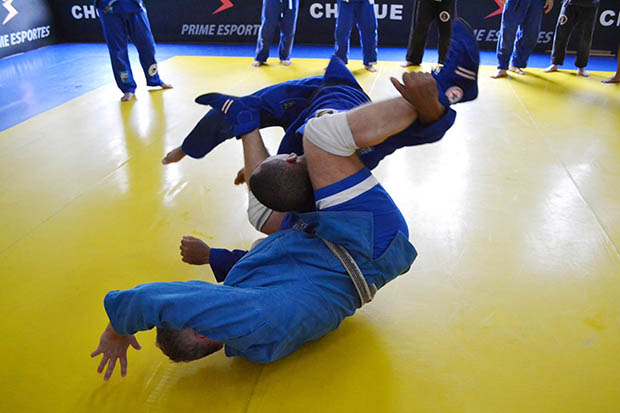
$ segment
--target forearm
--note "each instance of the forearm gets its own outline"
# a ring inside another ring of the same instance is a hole
[[[140,285],[128,290],[116,291],[109,292],[105,297],[104,304],[110,323],[116,332],[123,335],[132,335],[139,331],[145,331],[157,327],[173,328],[180,329],[184,328],[195,313],[195,310],[187,305],[196,300],[200,293],[200,286],[207,283],[200,281],[185,282],[151,283]]]
[[[357,147],[361,148],[374,146],[382,142],[389,137],[403,130],[413,123],[418,118],[418,111],[402,97],[398,97],[382,101],[367,104],[354,109],[347,113],[347,121]]]
[[[226,285],[219,285],[201,281],[151,283],[141,285],[129,290],[111,292],[106,295],[104,304],[111,324],[118,334],[129,335],[155,327],[181,329],[191,328],[200,334],[216,340],[220,340],[248,333],[247,331],[234,331],[237,322],[241,325],[249,325],[257,316],[253,301],[248,299],[246,290]]]
[[[258,129],[257,129],[247,134],[246,134],[241,137],[243,146],[245,177],[250,177],[258,165],[267,158],[270,156],[263,142],[262,137]]]

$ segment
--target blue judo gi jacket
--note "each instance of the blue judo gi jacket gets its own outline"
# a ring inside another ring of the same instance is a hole
[[[145,284],[126,291],[113,291],[107,294],[104,302],[106,311],[113,327],[118,333],[127,335],[157,327],[184,329],[190,328],[207,337],[224,342],[227,356],[240,356],[251,361],[263,363],[277,360],[289,354],[307,342],[315,340],[336,329],[345,318],[352,315],[361,304],[354,286],[341,263],[313,232],[346,248],[354,258],[369,284],[380,288],[399,275],[408,271],[417,254],[414,247],[400,231],[387,249],[376,259],[372,258],[373,222],[372,213],[346,211],[330,212],[322,211],[298,215],[308,228],[307,232],[296,229],[281,230],[270,236],[249,252],[233,267],[223,286],[200,281]]]

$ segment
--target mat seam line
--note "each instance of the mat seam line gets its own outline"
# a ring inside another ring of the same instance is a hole
[[[262,365],[260,373],[256,379],[252,388],[252,391],[248,399],[248,401],[243,412],[248,413],[249,410],[253,399],[255,395],[256,391],[257,388],[266,366]]]

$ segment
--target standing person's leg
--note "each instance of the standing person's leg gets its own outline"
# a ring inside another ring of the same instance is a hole
[[[280,10],[280,0],[263,0],[262,11],[262,20],[258,35],[257,42],[256,55],[252,66],[259,66],[265,63],[269,55],[270,47],[276,30],[279,24]]]
[[[602,80],[603,83],[619,83],[620,81],[620,45],[618,48],[617,55],[618,63],[616,75],[612,77],[607,79]]]
[[[572,6],[566,3],[565,3],[562,8],[556,24],[556,30],[553,45],[551,59],[551,65],[542,71],[547,72],[556,72],[559,66],[563,65],[565,59],[567,44],[573,30],[577,22],[577,16],[575,10],[576,6]]]
[[[506,0],[502,16],[501,25],[497,47],[498,71],[490,77],[495,78],[499,78],[506,77],[510,61],[513,51],[516,34],[518,27],[522,20],[523,15],[522,11],[523,5],[520,5],[521,0]]]
[[[518,31],[515,45],[515,49],[512,58],[511,70],[519,74],[526,74],[521,69],[526,67],[530,56],[536,46],[540,32],[544,7],[544,0],[531,0],[527,10]]]
[[[365,1],[357,4],[357,11],[356,15],[363,55],[363,63],[366,69],[372,72],[377,71],[374,67],[377,62],[377,46],[378,42],[377,21],[374,5],[369,2]]]
[[[401,65],[403,67],[420,65],[422,61],[423,57],[429,29],[431,23],[435,17],[435,6],[432,0],[417,0],[415,11],[413,16],[406,57],[406,62]]]
[[[338,0],[338,15],[335,27],[335,55],[341,59],[346,65],[348,62],[348,55],[350,40],[350,36],[353,24],[354,13],[353,12],[353,8],[351,4],[342,0]]]
[[[438,57],[438,63],[443,64],[449,51],[452,32],[452,27],[453,23],[456,18],[456,7],[455,0],[446,0],[440,4],[439,10],[440,8],[438,23],[439,38]]]
[[[136,88],[136,84],[133,77],[128,54],[127,43],[128,35],[126,23],[122,14],[105,13],[102,9],[98,9],[104,35],[108,47],[115,80],[118,87],[124,94],[120,101],[128,101],[133,99]]]
[[[290,57],[293,46],[299,7],[299,0],[287,0],[285,3],[283,13],[283,17],[280,23],[280,30],[279,57],[282,64],[287,65],[291,65]]]
[[[575,64],[578,69],[577,74],[578,76],[589,77],[590,75],[585,69],[588,63],[590,50],[598,7],[581,7],[578,11],[580,15],[579,22],[576,29],[579,37],[577,48],[577,57]]]
[[[164,89],[172,88],[172,85],[164,82],[159,78],[158,67],[155,57],[156,50],[155,43],[151,30],[147,14],[143,9],[139,12],[128,15],[128,27],[129,35],[137,49],[139,57],[147,82],[147,86],[160,86]]]

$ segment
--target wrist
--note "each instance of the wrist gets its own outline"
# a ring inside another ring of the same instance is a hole
[[[123,335],[119,333],[115,330],[110,322],[106,328],[105,332],[109,335],[117,337],[122,337]]]
[[[444,114],[446,110],[445,106],[443,106],[437,99],[432,105],[423,107],[424,108],[418,108],[418,120],[423,124],[428,124],[433,123],[441,118]]]

